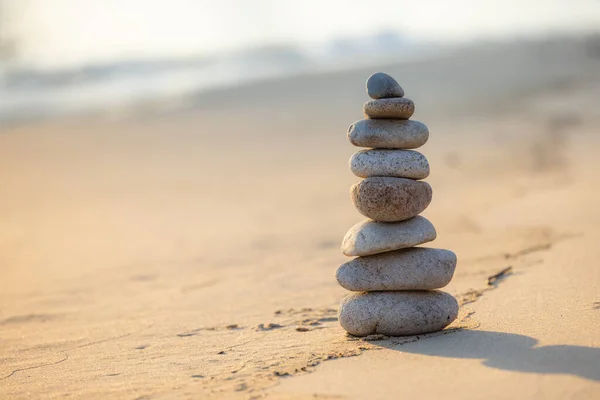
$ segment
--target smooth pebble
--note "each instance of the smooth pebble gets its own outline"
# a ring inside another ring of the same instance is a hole
[[[415,108],[413,101],[406,98],[385,98],[383,99],[371,100],[365,103],[363,107],[363,110],[366,117],[372,119],[408,119],[413,115]]]
[[[423,145],[427,142],[429,135],[428,127],[419,121],[410,120],[364,119],[356,122],[351,125],[348,130],[348,138],[353,145],[360,147],[391,149],[414,149]]]
[[[376,221],[389,222],[401,221],[415,216],[425,210],[431,201],[432,197],[432,188],[425,182],[402,178],[388,177],[369,177],[352,186],[351,191],[351,198],[358,211],[365,216]]]
[[[378,222],[367,219],[353,226],[347,233],[344,238],[341,246],[343,254],[350,256],[364,256],[402,249],[433,241],[436,237],[436,231],[432,223],[422,216],[416,216],[407,220],[398,222]]]
[[[369,77],[366,83],[367,94],[373,99],[404,97],[404,91],[395,79],[386,73],[378,72]]]
[[[424,334],[441,330],[455,320],[458,314],[458,303],[454,297],[447,293],[439,291],[392,291],[388,292],[374,292],[354,293],[347,296],[340,304],[339,320],[343,328],[349,333],[356,336],[366,336],[374,334],[380,334],[390,336],[400,336]]]
[[[337,271],[336,278],[341,286],[352,291],[384,291],[407,290],[425,290],[438,289],[447,285],[451,280],[455,270],[457,261],[456,255],[449,250],[429,248],[410,248],[400,250],[356,258],[340,266]]]
[[[359,151],[352,156],[349,161],[351,171],[357,176],[364,178],[375,176],[383,176],[416,179],[425,179],[429,174],[430,170],[428,161],[424,155],[416,151],[410,150],[375,149]]]

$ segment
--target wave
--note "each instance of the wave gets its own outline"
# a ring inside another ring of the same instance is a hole
[[[139,106],[172,107],[192,94],[221,87],[230,87],[250,82],[303,74],[360,67],[365,65],[411,58],[420,55],[439,47],[432,43],[416,42],[396,34],[384,32],[367,38],[342,38],[321,46],[267,46],[210,57],[190,57],[182,59],[164,59],[124,60],[112,63],[87,65],[83,67],[48,70],[27,66],[9,66],[0,71],[0,87],[4,95],[0,101],[0,121],[10,122],[84,113],[125,111]]]

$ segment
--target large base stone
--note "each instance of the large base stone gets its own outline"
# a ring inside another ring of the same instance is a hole
[[[349,333],[356,336],[367,336],[373,334],[381,334],[389,336],[402,336],[423,334],[441,330],[455,320],[458,314],[458,303],[454,297],[447,293],[439,291],[392,291],[388,292],[374,292],[354,293],[349,295],[340,303],[339,320],[343,328]]]

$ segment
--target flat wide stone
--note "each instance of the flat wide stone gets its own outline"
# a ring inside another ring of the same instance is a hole
[[[365,256],[412,247],[421,244],[432,241],[436,238],[436,231],[432,223],[422,216],[416,216],[407,220],[398,222],[378,222],[367,219],[355,225],[348,231],[343,240],[342,245],[342,252],[348,256]]]
[[[402,336],[423,334],[441,330],[455,320],[458,314],[458,303],[454,297],[447,293],[439,291],[393,291],[389,292],[374,292],[354,293],[347,296],[340,304],[339,319],[341,325],[349,333],[356,336],[366,336],[374,334],[380,334],[388,336]]]
[[[352,186],[351,191],[351,198],[355,206],[360,213],[376,221],[387,222],[395,222],[405,220],[415,216],[425,210],[430,203],[432,198],[432,188],[425,182],[402,178],[386,177],[369,177]]]
[[[363,107],[363,110],[366,117],[372,119],[409,119],[413,114],[415,110],[415,106],[412,100],[403,97],[401,98],[387,98],[372,100],[365,103]]]
[[[423,145],[427,142],[429,135],[428,127],[419,121],[411,120],[371,119],[365,119],[356,122],[351,125],[348,130],[348,137],[351,143],[356,146],[361,147],[388,149],[414,149]]]
[[[410,150],[373,149],[359,151],[352,156],[349,161],[351,171],[357,176],[364,178],[375,176],[383,176],[416,179],[425,179],[429,174],[430,170],[428,161],[424,155],[416,151]]]
[[[404,97],[404,91],[395,79],[386,73],[378,72],[369,77],[366,83],[367,94],[373,99]]]
[[[356,258],[340,266],[337,271],[336,277],[341,286],[352,291],[385,291],[408,290],[425,290],[438,289],[447,285],[451,280],[455,270],[457,261],[456,255],[448,250],[429,248],[409,248],[400,250]]]

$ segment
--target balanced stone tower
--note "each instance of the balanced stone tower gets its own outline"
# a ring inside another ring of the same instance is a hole
[[[343,239],[342,250],[344,254],[355,258],[339,267],[336,276],[341,286],[353,292],[341,302],[339,314],[340,323],[346,331],[355,336],[378,334],[393,336],[415,335],[441,330],[452,322],[458,315],[458,302],[450,294],[436,290],[447,285],[452,278],[457,262],[455,254],[449,250],[413,247],[436,239],[435,227],[426,219],[418,215],[426,209],[432,198],[432,190],[428,183],[420,181],[429,175],[429,163],[423,154],[412,150],[425,144],[429,135],[428,129],[424,124],[409,119],[414,112],[414,102],[404,97],[404,90],[390,75],[377,73],[367,79],[367,93],[373,99],[364,104],[365,119],[355,122],[348,130],[349,141],[355,146],[370,148],[356,152],[350,159],[350,168],[355,175],[364,179],[351,187],[351,199],[360,213],[369,218],[353,226]]]

